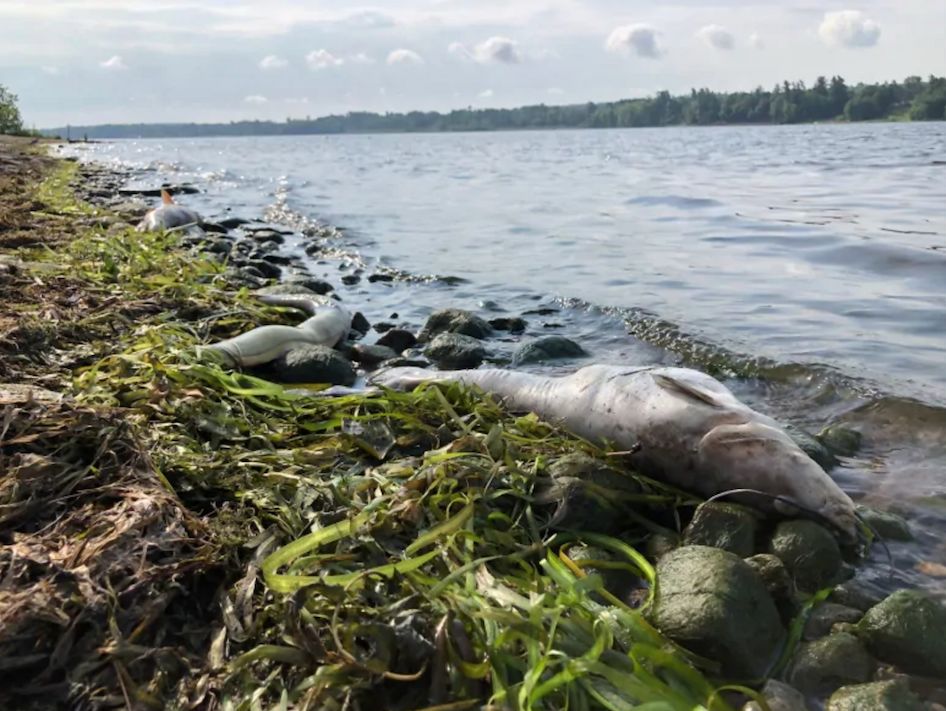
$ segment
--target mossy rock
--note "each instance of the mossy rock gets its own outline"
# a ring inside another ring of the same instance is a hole
[[[723,676],[742,678],[759,677],[767,671],[779,648],[785,632],[775,605],[758,574],[738,556],[720,549],[704,546],[684,546],[664,555],[657,566],[657,587],[653,605],[648,614],[650,620],[666,636],[697,653],[720,662]]]
[[[337,351],[328,347],[316,345],[305,345],[293,349],[265,366],[262,370],[265,376],[281,383],[292,384],[324,384],[352,386],[356,379],[356,373],[350,361]]]
[[[596,532],[617,533],[628,523],[624,502],[626,497],[639,495],[642,487],[637,480],[605,465],[601,461],[582,453],[569,453],[552,463],[548,470],[550,481],[538,496],[538,501],[546,503],[558,502],[558,507],[549,523],[550,527],[556,530],[583,530]]]
[[[811,521],[799,519],[779,522],[770,541],[769,552],[780,558],[788,570],[798,588],[804,591],[812,592],[820,589],[838,578],[842,565],[842,560],[840,548],[834,536],[825,528]]]
[[[806,454],[823,468],[827,470],[837,465],[838,461],[833,452],[821,442],[818,438],[799,428],[793,425],[783,423],[783,428],[795,442]]]
[[[912,541],[914,538],[907,521],[902,517],[896,514],[867,507],[859,504],[856,508],[862,518],[882,539],[898,541]]]
[[[468,369],[478,367],[482,362],[486,354],[485,348],[476,338],[456,333],[441,333],[433,338],[424,351],[424,355],[429,358],[441,368],[446,369]]]
[[[853,456],[860,450],[862,442],[862,437],[861,433],[843,425],[829,425],[817,434],[817,438],[826,448],[840,456],[844,456],[849,457]]]
[[[828,635],[837,624],[852,624],[858,622],[864,614],[862,610],[831,602],[825,602],[818,605],[812,612],[804,627],[803,636],[805,640],[814,640]]]
[[[698,507],[691,522],[684,531],[684,543],[688,545],[704,545],[723,549],[744,558],[753,555],[758,517],[750,510],[735,504],[719,502],[708,502]]]
[[[873,675],[876,665],[862,641],[851,633],[838,633],[829,635],[818,640],[801,644],[796,652],[789,669],[787,680],[790,684],[804,693],[812,695],[819,695],[829,693],[844,685],[868,682]]]
[[[903,680],[892,680],[845,686],[834,692],[829,699],[825,707],[825,711],[923,711],[923,706],[917,697],[911,692],[907,683]]]
[[[560,359],[582,357],[589,355],[579,344],[563,336],[552,335],[539,338],[521,345],[515,351],[512,358],[513,364],[518,365]]]
[[[482,339],[492,335],[493,329],[484,319],[470,312],[459,309],[443,309],[435,312],[429,317],[418,339],[422,342],[429,341],[439,334],[444,333],[455,333],[478,339]]]
[[[946,607],[927,593],[915,590],[901,590],[894,593],[868,611],[858,625],[858,633],[865,641],[869,650],[879,659],[894,665],[906,673],[946,679]]]
[[[745,562],[755,570],[762,580],[767,590],[772,597],[783,620],[790,620],[797,613],[798,607],[791,578],[783,562],[775,555],[762,553],[745,558]]]

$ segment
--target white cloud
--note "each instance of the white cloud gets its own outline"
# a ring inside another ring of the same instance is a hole
[[[308,67],[313,70],[319,70],[339,66],[345,62],[342,58],[336,57],[325,49],[318,49],[308,53],[305,58]]]
[[[290,97],[285,99],[285,103],[291,105],[306,105],[310,103],[309,97]]]
[[[243,102],[248,104],[259,105],[268,103],[268,99],[266,97],[259,95],[251,95],[244,97]]]
[[[374,59],[370,56],[364,52],[360,52],[356,54],[349,57],[349,61],[356,64],[374,64]]]
[[[61,70],[58,66],[41,66],[40,68],[43,73],[54,76],[60,74]]]
[[[663,52],[658,40],[656,29],[649,25],[641,23],[627,25],[616,27],[607,38],[605,46],[608,51],[627,55],[633,53],[640,57],[653,58],[659,58]]]
[[[100,64],[101,67],[108,70],[112,70],[116,71],[120,70],[124,70],[128,68],[120,55],[114,55]]]
[[[266,70],[275,70],[284,68],[288,66],[289,62],[285,59],[276,55],[268,55],[259,62],[259,68]]]
[[[488,99],[494,97],[494,91],[491,89],[487,89],[480,92],[477,96],[481,99]]]
[[[735,44],[735,40],[733,34],[723,27],[716,24],[711,24],[703,27],[696,32],[696,36],[704,42],[710,47],[719,50],[732,50]]]
[[[551,96],[561,96],[566,93],[564,89],[557,87],[549,87],[546,91],[547,94]]]
[[[765,45],[764,41],[758,33],[754,32],[750,34],[748,41],[752,48],[760,50],[764,49]]]
[[[862,12],[853,10],[826,12],[818,30],[819,36],[827,45],[854,48],[860,48],[873,46],[878,42],[881,32],[880,26],[872,20],[867,18]]]
[[[390,52],[386,60],[388,65],[403,64],[423,64],[423,58],[416,52],[412,50],[403,48],[399,48]]]
[[[465,59],[473,59],[472,53],[468,50],[466,46],[459,42],[452,42],[448,47],[448,52],[453,55]]]
[[[476,45],[473,50],[473,57],[479,62],[484,63],[488,62],[513,63],[517,63],[521,61],[521,56],[516,42],[506,37],[498,36],[493,36],[481,43]]]

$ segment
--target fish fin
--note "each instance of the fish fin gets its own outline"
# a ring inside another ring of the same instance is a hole
[[[666,374],[656,373],[652,373],[652,377],[657,384],[664,388],[689,397],[710,406],[719,408],[724,407],[724,403],[719,399],[718,395],[700,386],[674,377]]]
[[[173,199],[170,193],[167,190],[163,189],[161,191],[162,204],[168,205],[175,204]]]

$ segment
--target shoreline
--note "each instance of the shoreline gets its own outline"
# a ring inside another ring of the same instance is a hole
[[[21,685],[13,707],[42,708],[51,693],[71,702],[164,708],[167,704],[241,702],[254,693],[275,703],[284,692],[299,707],[373,708],[380,697],[391,707],[476,708],[488,698],[508,706],[523,695],[540,708],[555,708],[567,692],[599,704],[605,692],[641,702],[655,698],[722,709],[729,707],[713,688],[734,675],[675,646],[653,629],[641,611],[654,594],[654,568],[682,538],[672,527],[692,516],[696,500],[627,472],[618,458],[527,417],[511,417],[490,401],[453,386],[406,395],[320,399],[296,395],[267,380],[229,372],[196,356],[195,347],[267,323],[296,323],[299,315],[262,305],[214,259],[181,247],[189,238],[132,232],[122,216],[93,206],[75,194],[76,178],[105,198],[122,180],[121,175],[16,151],[12,155],[7,230],[0,231],[0,321],[6,344],[0,352],[0,381],[21,387],[0,386],[0,407],[19,414],[0,442],[0,456],[9,469],[3,487],[3,558],[19,559],[0,611],[27,640],[0,640],[13,664],[0,675]],[[570,487],[580,531],[603,518],[633,514],[640,555],[616,538],[542,532],[556,506],[542,503],[537,482]],[[628,488],[610,504],[581,486],[575,472],[600,474],[611,494],[618,480]],[[727,504],[717,508],[765,538],[772,525]],[[810,592],[788,601],[787,627],[804,623]],[[782,644],[783,672],[798,676],[798,662]],[[548,667],[545,675],[529,675],[540,658]],[[715,529],[697,541],[720,543]],[[610,588],[624,590],[632,602],[617,598]]]

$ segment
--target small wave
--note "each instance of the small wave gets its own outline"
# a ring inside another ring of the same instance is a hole
[[[721,207],[722,203],[714,199],[706,198],[698,198],[675,195],[664,195],[662,196],[639,196],[630,198],[624,202],[627,205],[667,206],[685,209],[697,209],[717,207]]]

